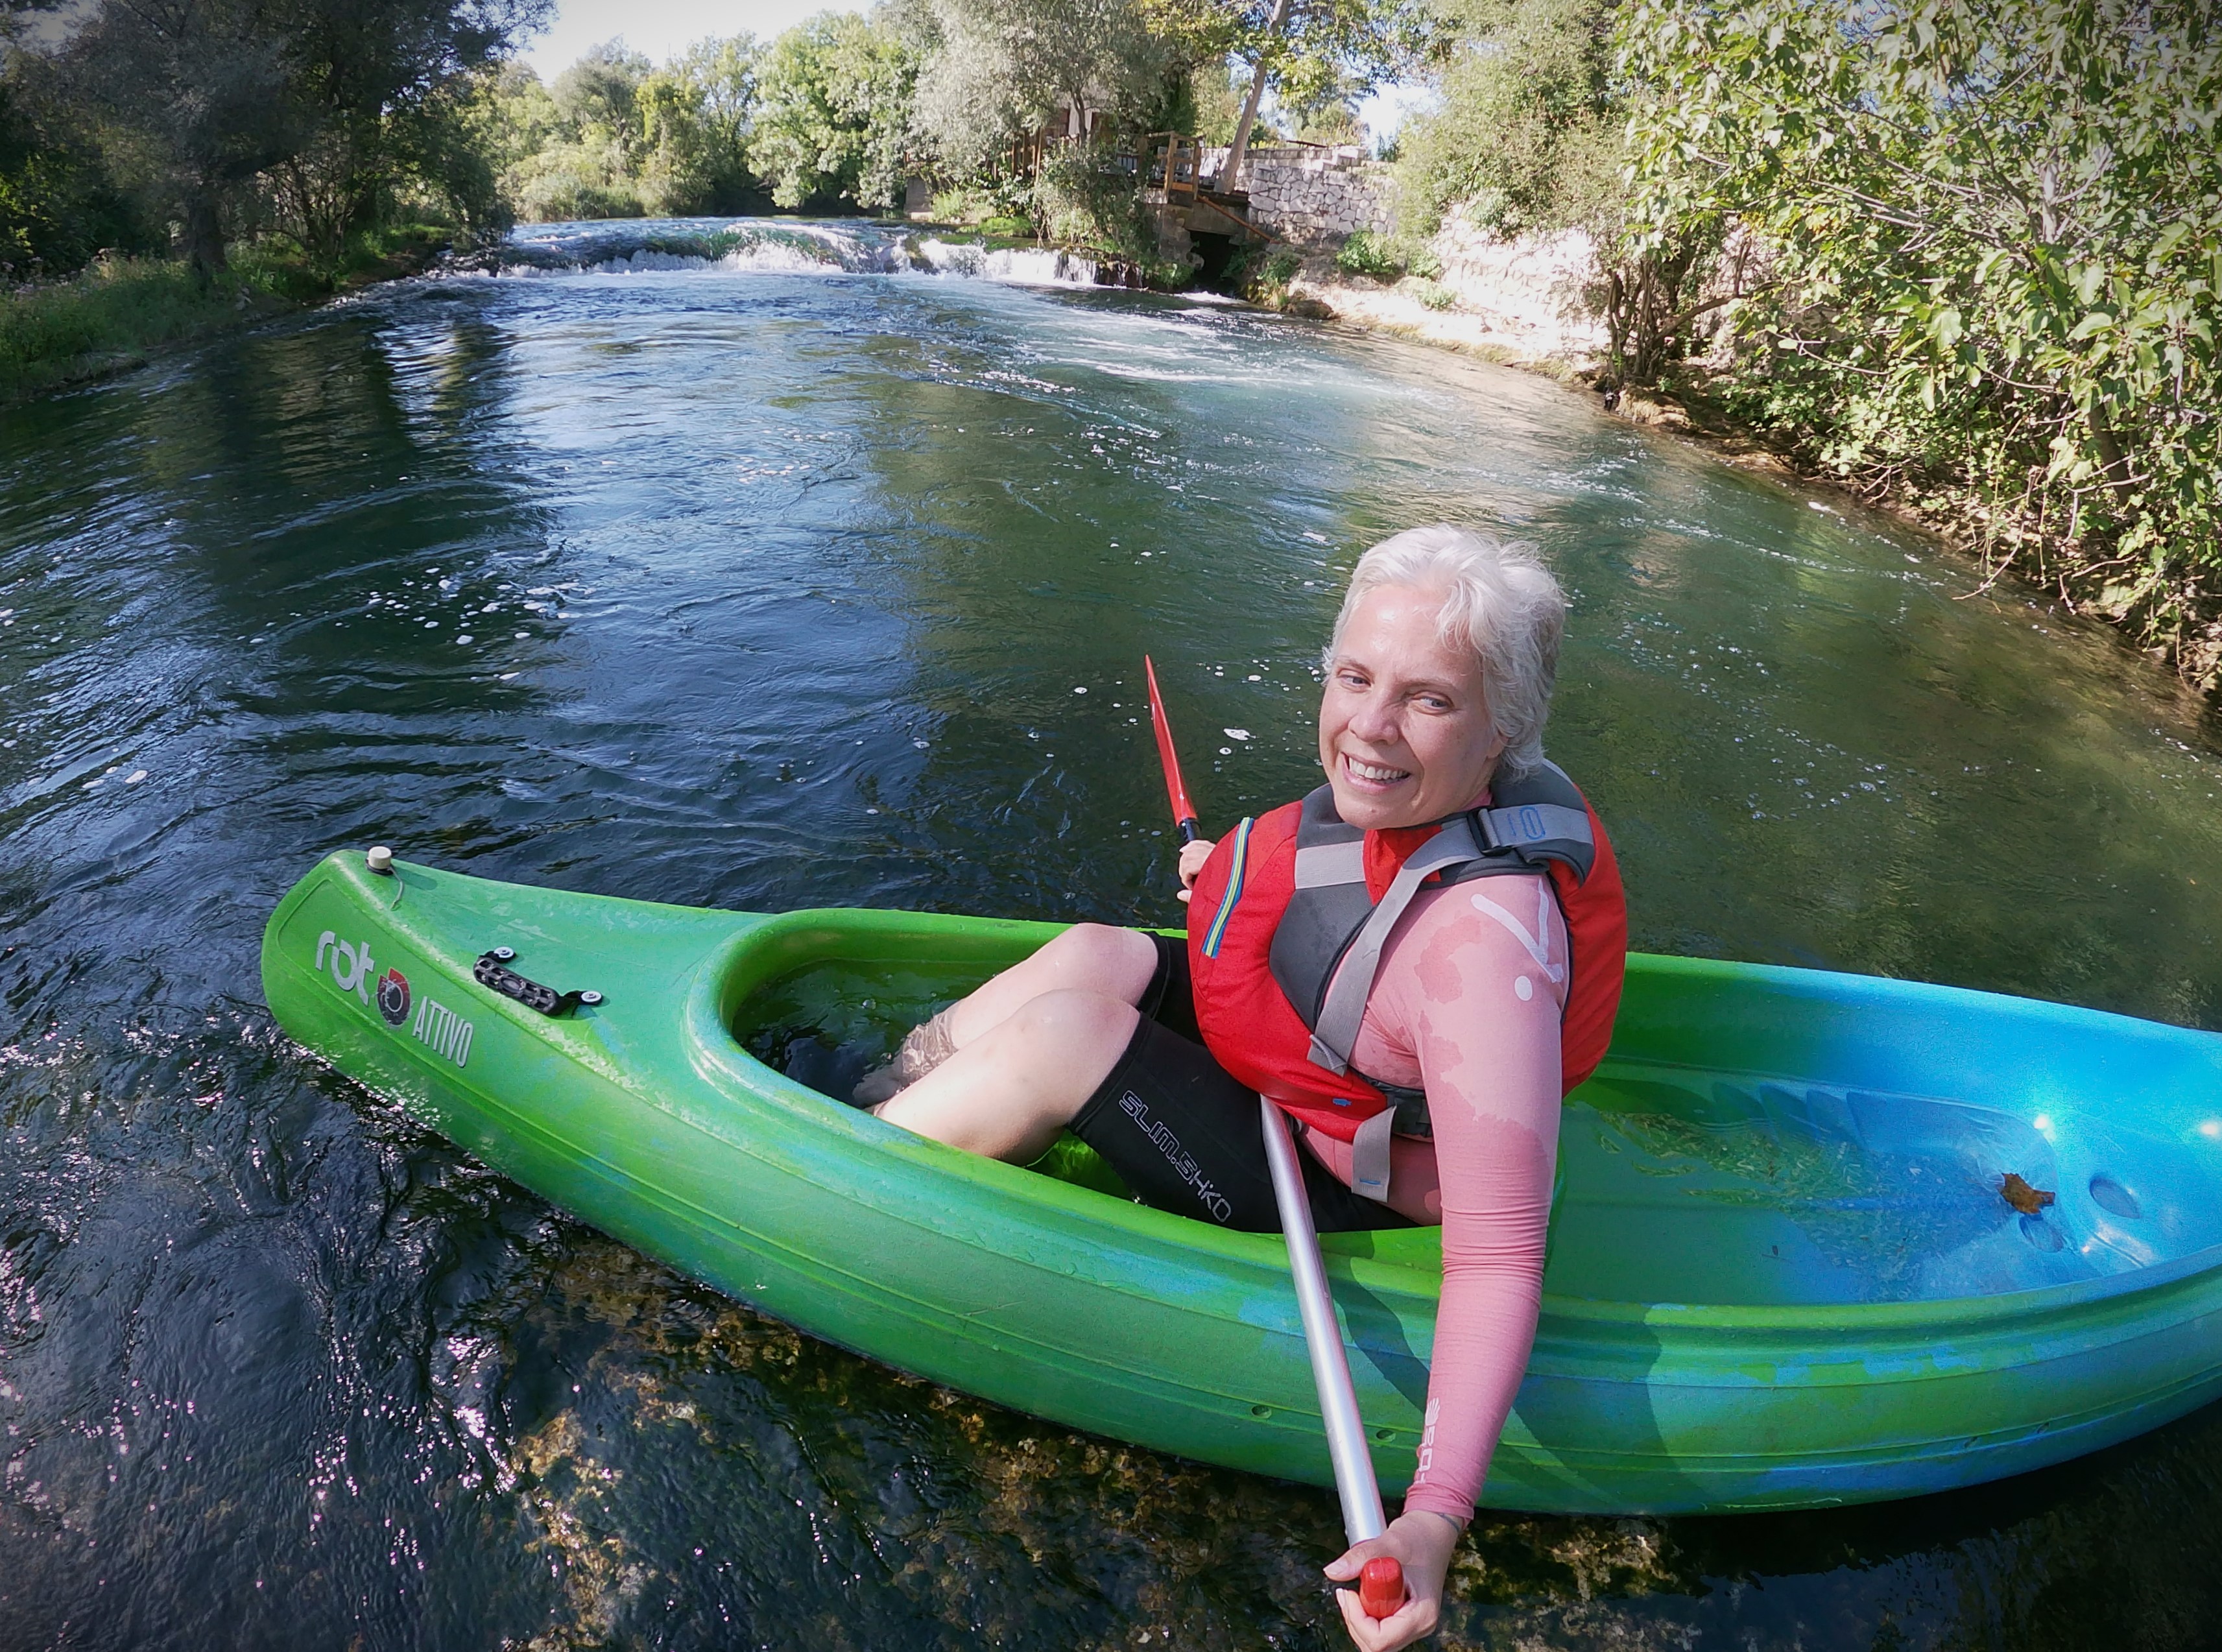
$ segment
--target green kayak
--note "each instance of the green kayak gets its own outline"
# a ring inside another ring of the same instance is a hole
[[[1768,966],[1635,956],[1610,1058],[1568,1103],[1542,1319],[1530,1366],[1487,1482],[1491,1505],[1546,1511],[1673,1512],[1810,1506],[1920,1494],[2036,1468],[2125,1438],[2202,1405],[2222,1387],[2222,1037],[2068,1007],[1926,985]],[[273,1014],[302,1044],[538,1194],[647,1253],[801,1329],[890,1365],[1047,1419],[1196,1459],[1323,1486],[1332,1479],[1280,1238],[1227,1233],[1133,1203],[1103,1162],[1071,1140],[1026,1169],[976,1159],[900,1131],[798,1082],[885,1051],[909,1025],[1056,933],[1051,925],[867,910],[744,914],[542,890],[343,853],[321,862],[283,900],[267,927],[261,971]],[[1441,1271],[1437,1234],[1409,1229],[1328,1235],[1328,1268],[1384,1491],[1407,1484],[1422,1409]]]

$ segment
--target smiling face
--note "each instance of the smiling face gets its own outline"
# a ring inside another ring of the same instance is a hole
[[[1368,831],[1420,825],[1439,820],[1473,802],[1487,785],[1505,742],[1496,732],[1485,700],[1480,663],[1470,652],[1450,646],[1438,634],[1441,590],[1381,586],[1365,594],[1350,616],[1329,666],[1321,713],[1321,757],[1342,820]]]

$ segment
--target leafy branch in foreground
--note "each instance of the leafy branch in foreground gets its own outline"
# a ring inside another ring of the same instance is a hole
[[[1846,8],[1839,0],[1751,0],[1731,12],[1692,0],[1634,0],[1619,28],[1621,79],[1632,90],[1630,218],[1639,242],[1664,246],[1704,226],[1754,236],[1772,266],[1773,284],[1731,310],[1741,410],[1787,433],[1836,474],[1897,494],[1969,503],[1990,559],[2056,583],[2063,599],[2126,621],[2211,688],[2222,674],[2222,629],[2210,594],[2222,577],[2218,512],[2217,320],[2222,286],[2222,53],[2200,0],[1940,0]]]

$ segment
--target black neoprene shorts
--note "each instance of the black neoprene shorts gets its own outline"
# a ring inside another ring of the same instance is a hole
[[[1241,1231],[1278,1232],[1281,1225],[1265,1149],[1258,1096],[1220,1067],[1200,1040],[1184,942],[1152,933],[1159,954],[1157,970],[1139,1006],[1143,1014],[1125,1052],[1070,1125],[1075,1134],[1102,1155],[1143,1203]],[[1306,1181],[1315,1225],[1321,1232],[1409,1227],[1408,1218],[1349,1190],[1299,1146],[1296,1157]]]

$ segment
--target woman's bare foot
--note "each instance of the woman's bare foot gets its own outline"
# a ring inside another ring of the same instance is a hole
[[[926,1075],[953,1054],[957,1048],[951,1030],[951,1010],[944,1010],[914,1028],[907,1034],[889,1062],[867,1074],[855,1088],[851,1098],[857,1105],[876,1108]]]

